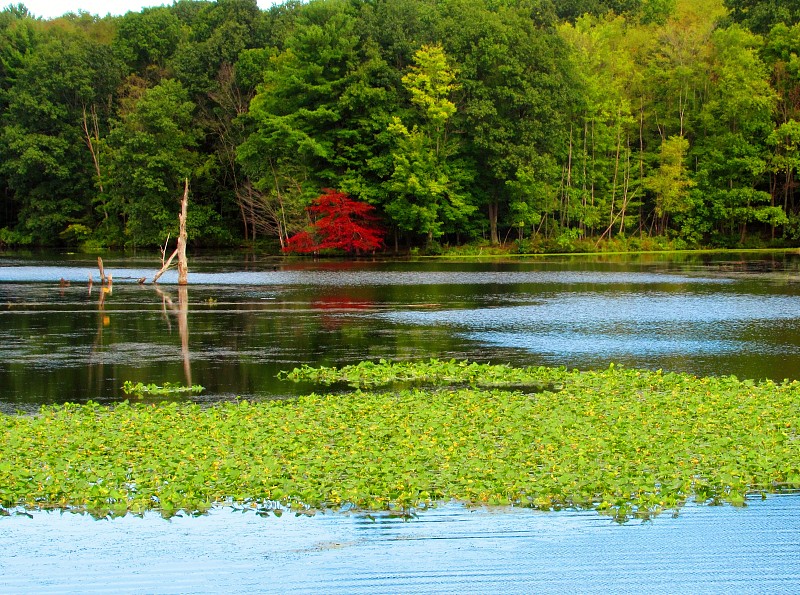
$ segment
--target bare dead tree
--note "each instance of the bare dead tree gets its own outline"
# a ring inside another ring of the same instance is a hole
[[[274,187],[268,192],[262,192],[255,188],[249,180],[245,181],[240,188],[237,198],[242,206],[247,211],[253,239],[259,233],[270,236],[277,237],[282,248],[286,245],[289,236],[300,228],[305,221],[303,207],[298,205],[296,198],[302,193],[302,182],[293,178],[285,179],[285,184],[281,184],[281,178],[273,167]]]
[[[164,257],[166,253],[167,243],[162,250],[162,267],[152,280],[155,284],[161,276],[168,270],[176,256],[178,257],[178,285],[186,285],[188,282],[188,263],[186,255],[186,246],[187,238],[186,225],[188,206],[189,183],[187,178],[185,181],[185,187],[183,196],[181,202],[181,212],[179,216],[179,236],[176,248],[168,259],[164,262]]]

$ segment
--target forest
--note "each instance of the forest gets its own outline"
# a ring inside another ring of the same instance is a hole
[[[191,186],[187,230],[192,248],[255,246],[272,254],[302,246],[435,254],[456,247],[497,246],[520,253],[715,247],[800,246],[800,202],[796,199],[800,149],[800,4],[795,0],[292,0],[261,11],[254,0],[177,1],[170,5],[105,18],[83,12],[45,21],[20,3],[0,11],[0,248],[64,246],[83,250],[151,248],[176,235],[185,179]],[[362,229],[371,241],[349,245],[313,238],[325,207],[327,229]]]

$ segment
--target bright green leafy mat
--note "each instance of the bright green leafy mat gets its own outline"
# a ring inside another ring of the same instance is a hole
[[[582,372],[550,368],[516,368],[434,360],[426,363],[365,363],[340,369],[304,368],[281,375],[287,379],[361,386],[359,390],[280,401],[227,403],[205,408],[189,403],[45,406],[37,416],[0,416],[0,511],[16,508],[75,508],[100,516],[159,509],[166,517],[178,511],[203,512],[215,503],[236,504],[263,512],[288,507],[297,510],[340,508],[408,510],[451,499],[473,503],[527,506],[543,509],[594,508],[622,519],[676,508],[692,497],[700,502],[743,504],[746,494],[800,488],[800,382],[751,382],[729,377],[696,378],[690,375],[610,368],[602,371]]]

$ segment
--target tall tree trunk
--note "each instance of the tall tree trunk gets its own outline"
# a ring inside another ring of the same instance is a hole
[[[595,118],[592,119],[591,136],[591,143],[592,151],[591,160],[592,158],[591,167],[590,199],[591,208],[595,206],[595,185],[597,164],[596,155],[595,132]],[[588,231],[588,235],[592,235],[594,230],[594,223]]]
[[[249,239],[250,233],[250,229],[248,220],[246,214],[245,207],[238,201],[239,210],[240,208],[240,213],[242,220],[244,235],[244,239],[246,243]]]
[[[608,232],[610,237],[610,230],[613,225],[615,220],[614,213],[616,198],[618,184],[621,143],[621,124],[619,120],[621,117],[621,112],[618,111],[617,138],[616,151],[614,165],[610,211],[610,220]]]
[[[98,149],[100,140],[99,135],[99,123],[95,106],[91,105],[91,129],[90,127],[89,116],[84,104],[82,122],[84,134],[84,140],[91,154],[97,179],[98,188],[101,194],[104,192]],[[104,219],[108,219],[108,213],[104,201],[102,207]]]
[[[565,199],[562,206],[562,211],[560,217],[560,224],[563,228],[565,221],[568,223],[570,202],[572,190],[572,172],[573,150],[573,128],[571,124],[570,129],[569,148],[566,175],[566,186]]]
[[[188,179],[186,177],[184,193],[181,203],[181,213],[179,217],[179,234],[177,246],[178,258],[178,285],[187,285],[188,281],[188,263],[186,255],[186,251],[187,235],[186,226],[188,206],[188,202],[189,184]]]
[[[640,111],[639,134],[639,182],[640,186],[643,184],[645,176],[644,151],[644,139],[643,135],[644,129],[644,116],[645,112],[644,107],[644,96],[640,95]],[[638,214],[639,224],[638,228],[640,237],[644,237],[644,229],[646,222],[644,214],[643,200],[639,205]]]
[[[581,236],[585,235],[585,223],[587,204],[587,196],[588,190],[587,186],[588,178],[588,161],[589,157],[588,148],[588,138],[589,134],[588,127],[588,120],[585,120],[584,125],[583,150],[583,169],[582,182],[581,201],[582,211],[579,226]]]
[[[623,235],[628,203],[630,199],[629,191],[631,175],[631,164],[630,160],[631,156],[630,139],[628,136],[626,154],[626,162],[624,170],[623,183],[623,194],[622,205],[620,215],[620,223],[619,234]]]
[[[490,228],[490,240],[492,245],[496,245],[499,244],[498,226],[498,215],[499,207],[497,199],[493,197],[490,201],[488,207],[488,212]]]

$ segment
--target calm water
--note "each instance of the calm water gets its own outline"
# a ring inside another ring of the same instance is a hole
[[[112,293],[103,293],[98,283],[88,288],[89,274],[97,281],[96,258],[65,255],[46,260],[0,256],[0,411],[34,410],[43,403],[95,400],[106,402],[127,398],[121,390],[124,381],[193,383],[207,387],[198,400],[274,398],[308,389],[276,380],[277,372],[303,363],[334,365],[369,359],[461,358],[526,365],[563,365],[582,369],[620,363],[626,366],[778,379],[800,377],[800,260],[795,254],[763,254],[658,256],[546,258],[503,262],[312,262],[297,264],[243,256],[193,258],[189,287],[181,293],[169,273],[159,286],[136,284],[138,277],[153,277],[157,260],[105,257],[105,268],[115,279]]]
[[[0,518],[0,593],[75,594],[99,593],[226,594],[280,593],[341,594],[397,593],[558,594],[584,593],[613,594],[794,594],[800,589],[800,519],[797,496],[773,496],[764,501],[752,500],[746,508],[686,506],[676,519],[666,513],[650,522],[618,525],[591,512],[543,513],[517,509],[473,510],[450,504],[427,512],[409,522],[378,515],[374,521],[361,516],[338,514],[262,518],[219,508],[206,517],[163,520],[155,514],[99,521],[84,516],[37,512],[28,517]]]
[[[196,400],[282,397],[310,389],[277,381],[276,372],[302,363],[334,365],[379,358],[467,358],[483,361],[593,368],[616,362],[631,366],[756,378],[800,378],[800,260],[792,254],[548,258],[502,262],[428,262],[290,263],[250,257],[192,258],[189,287],[181,292],[168,274],[158,288],[134,282],[156,272],[156,259],[104,258],[115,280],[111,294],[87,285],[89,274],[98,277],[94,258],[66,255],[44,258],[0,255],[0,411],[34,410],[43,403],[94,400],[109,402],[126,398],[120,389],[124,381],[196,383],[207,388]],[[0,593],[410,593],[722,593],[792,593],[800,590],[800,496],[772,496],[743,508],[687,506],[676,519],[665,513],[651,522],[619,525],[594,513],[542,513],[512,509],[471,511],[457,505],[445,505],[409,522],[379,516],[373,521],[359,515],[265,518],[218,508],[206,517],[163,520],[155,514],[97,522],[86,516],[42,512],[0,518]]]

